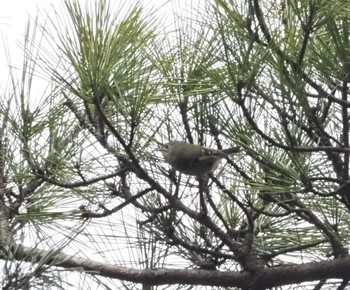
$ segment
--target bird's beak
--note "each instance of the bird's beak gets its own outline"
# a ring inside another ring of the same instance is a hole
[[[159,151],[164,152],[168,151],[167,150],[166,146],[163,144],[162,143],[159,147]]]
[[[158,146],[158,150],[164,152],[162,151],[166,150],[165,146],[166,145],[156,140],[154,141],[156,142]]]

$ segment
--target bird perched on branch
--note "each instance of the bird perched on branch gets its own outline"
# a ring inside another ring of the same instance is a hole
[[[163,155],[165,161],[170,164],[172,168],[185,174],[199,177],[211,173],[215,170],[222,158],[225,158],[234,153],[238,153],[241,149],[239,147],[235,147],[227,149],[219,150],[221,149],[214,149],[202,146],[187,143],[178,141],[171,141],[161,146],[160,149]]]

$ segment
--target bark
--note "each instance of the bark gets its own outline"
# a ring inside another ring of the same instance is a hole
[[[178,284],[216,286],[229,287],[238,287],[246,289],[261,289],[294,284],[310,281],[329,279],[350,279],[350,258],[346,257],[333,260],[290,265],[264,268],[257,272],[253,275],[245,271],[228,271],[224,272],[213,270],[185,269],[171,269],[165,268],[141,270],[103,263],[83,258],[66,255],[55,251],[45,251],[27,247],[19,246],[13,255],[15,259],[31,262],[40,262],[48,265],[60,267],[73,270],[78,269],[85,272],[116,279],[125,280],[136,283],[143,283],[151,285]]]

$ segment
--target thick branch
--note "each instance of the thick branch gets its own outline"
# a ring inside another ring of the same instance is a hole
[[[224,272],[213,270],[169,269],[165,268],[141,270],[113,265],[94,261],[88,259],[62,254],[58,254],[53,251],[46,251],[20,246],[14,256],[16,259],[23,260],[30,262],[44,262],[48,265],[53,265],[67,269],[78,269],[85,272],[116,279],[124,280],[136,283],[146,283],[150,285],[180,284],[193,285],[201,285],[231,287],[252,287],[257,286],[267,288],[318,280],[325,279],[350,279],[350,258],[342,258],[329,261],[313,262],[302,264],[298,264],[265,268],[260,271],[255,277],[245,271],[228,271]]]

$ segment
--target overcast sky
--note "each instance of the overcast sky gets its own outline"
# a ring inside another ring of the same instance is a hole
[[[34,17],[39,9],[42,11],[51,10],[54,4],[55,8],[60,7],[63,1],[59,0],[0,0],[0,32],[2,36],[6,36],[11,42],[23,34],[24,28],[29,15],[30,16]],[[156,11],[161,13],[168,12],[172,6],[188,6],[201,1],[199,0],[146,0],[148,1],[143,1],[147,7],[157,7]],[[127,1],[128,4],[137,3],[137,0],[111,0],[111,3]],[[86,0],[78,0],[82,3],[86,2]],[[164,8],[165,3],[167,3],[166,7]]]
[[[23,54],[19,44],[19,42],[23,42],[23,38],[26,24],[29,17],[34,19],[39,9],[43,13],[62,7],[62,0],[0,0],[0,36],[1,40],[0,45],[0,89],[6,87],[7,78],[7,74],[3,68],[9,65],[5,53],[4,46],[9,48],[11,64],[16,67],[21,67]],[[146,0],[148,1],[143,1],[148,8],[156,7],[155,11],[162,17],[166,13],[171,13],[171,9],[175,6],[177,11],[181,10],[184,13],[188,12],[190,6],[196,7],[201,0]],[[109,0],[113,3],[125,3],[120,1],[127,1],[128,4],[137,3],[137,0]],[[79,2],[83,3],[87,0],[79,0]]]
[[[16,42],[23,40],[25,26],[29,16],[35,17],[37,13],[38,8],[43,9],[50,9],[52,2],[59,2],[61,1],[49,0],[0,0],[1,5],[0,16],[0,35],[1,39],[0,50],[0,55],[1,69],[7,62],[4,53],[4,44],[9,45],[11,49],[11,55],[18,47],[18,43],[16,46]]]

